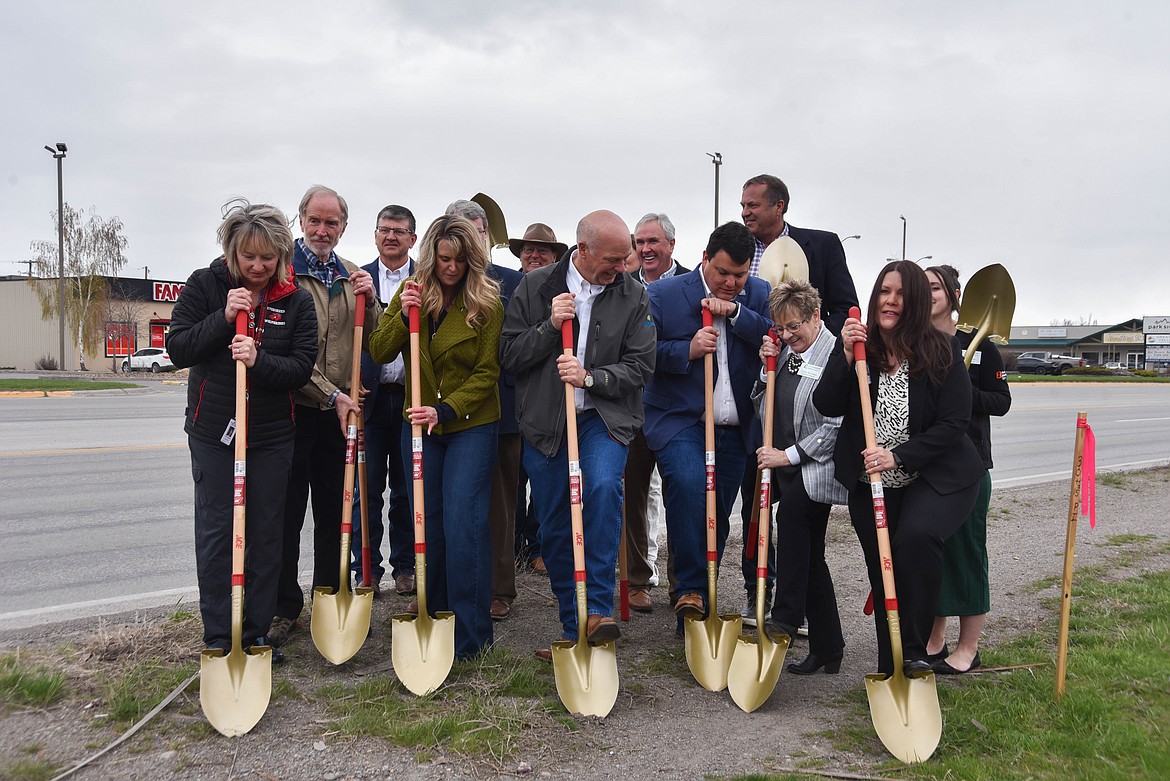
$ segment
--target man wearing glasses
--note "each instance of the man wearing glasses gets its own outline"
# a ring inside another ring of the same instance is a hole
[[[658,337],[655,370],[644,392],[646,419],[643,429],[648,446],[655,454],[663,480],[668,542],[673,555],[677,597],[674,604],[679,635],[684,617],[702,618],[707,610],[706,496],[704,358],[713,357],[714,390],[716,533],[718,563],[729,531],[729,513],[750,452],[754,411],[749,397],[760,366],[758,351],[763,337],[772,325],[768,308],[769,283],[749,275],[755,242],[745,225],[728,222],[712,232],[699,269],[648,285],[650,307]],[[702,310],[711,312],[713,325],[702,326]]]
[[[413,594],[415,590],[413,531],[407,493],[406,473],[401,454],[400,438],[406,395],[404,366],[402,355],[387,364],[376,364],[367,351],[362,351],[361,384],[368,391],[363,403],[367,473],[367,502],[371,556],[371,579],[375,596],[381,596],[380,582],[386,571],[381,546],[385,530],[389,529],[389,562],[396,592],[401,595]],[[415,217],[407,207],[392,204],[385,207],[378,214],[374,236],[379,258],[363,268],[372,276],[380,301],[389,302],[407,277],[414,273],[415,262],[408,256],[417,239]],[[361,549],[355,545],[351,566],[357,583],[361,582]],[[360,503],[354,502],[354,530],[360,529]],[[384,492],[388,483],[390,490],[384,525],[382,513]]]

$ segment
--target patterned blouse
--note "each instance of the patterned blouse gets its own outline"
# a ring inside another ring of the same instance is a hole
[[[887,449],[891,449],[909,440],[909,404],[908,364],[904,360],[892,375],[884,371],[879,374],[877,401],[874,415],[875,437],[878,445]],[[901,466],[881,473],[884,488],[899,488],[908,486],[918,478],[918,472],[909,472]],[[861,478],[862,482],[869,482],[863,468]]]

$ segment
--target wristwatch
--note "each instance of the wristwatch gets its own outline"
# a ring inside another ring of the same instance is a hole
[[[583,384],[585,389],[591,389],[594,385],[594,378],[591,372],[587,370],[584,379]]]

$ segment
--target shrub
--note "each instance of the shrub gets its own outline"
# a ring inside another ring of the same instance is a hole
[[[1065,370],[1062,374],[1069,375],[1111,376],[1115,373],[1113,371],[1102,366],[1088,366],[1084,367],[1075,367]]]
[[[57,359],[49,355],[43,355],[34,363],[36,370],[49,371],[54,371],[58,370],[58,366]]]
[[[1130,372],[1136,376],[1147,377],[1154,377],[1158,376],[1158,372],[1153,370],[1141,369],[1134,369]]]

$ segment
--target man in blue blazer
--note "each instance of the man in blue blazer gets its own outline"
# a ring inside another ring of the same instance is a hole
[[[727,222],[712,233],[699,268],[684,275],[663,279],[648,287],[651,311],[658,333],[656,367],[643,396],[647,416],[643,429],[648,446],[655,452],[663,479],[667,528],[677,584],[676,614],[681,618],[686,615],[702,616],[706,609],[706,563],[704,355],[712,354],[714,367],[715,466],[717,561],[721,556],[729,530],[728,515],[743,476],[754,414],[750,394],[759,370],[759,344],[772,324],[768,314],[769,283],[748,275],[755,245],[745,225]],[[701,326],[704,308],[713,315],[712,327]]]
[[[389,560],[397,594],[410,594],[415,592],[415,574],[412,525],[407,493],[407,474],[401,458],[400,435],[406,396],[404,367],[401,355],[389,364],[377,364],[364,349],[361,355],[361,383],[367,392],[362,405],[364,419],[367,475],[367,509],[371,555],[371,578],[376,596],[380,595],[379,583],[386,571],[381,545],[387,526],[390,531]],[[363,268],[372,276],[380,302],[388,302],[405,279],[414,273],[414,262],[408,256],[417,239],[415,217],[408,208],[392,204],[383,208],[378,215],[374,236],[379,255],[378,259]],[[359,584],[361,576],[361,547],[359,543],[353,547],[351,567]],[[355,501],[353,521],[355,532],[360,529],[360,503]],[[383,525],[383,496],[388,483],[390,489]]]

